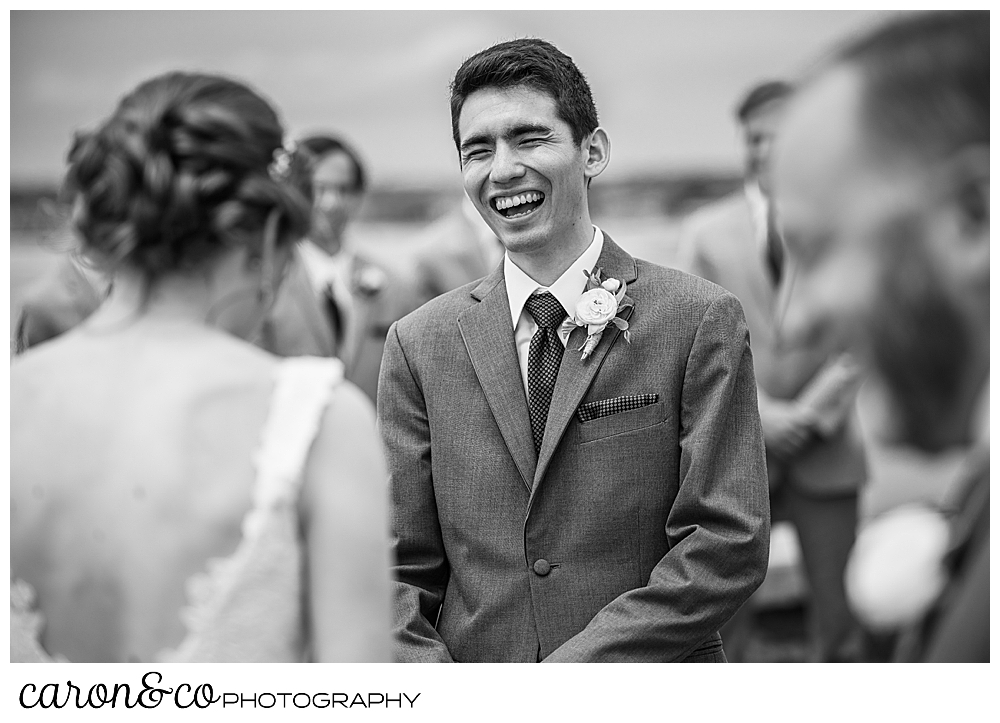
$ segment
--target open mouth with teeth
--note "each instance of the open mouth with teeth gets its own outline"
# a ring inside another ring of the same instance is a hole
[[[527,215],[536,209],[543,203],[545,198],[541,192],[531,191],[513,196],[497,197],[493,199],[492,204],[495,210],[500,214],[506,218],[515,218]]]

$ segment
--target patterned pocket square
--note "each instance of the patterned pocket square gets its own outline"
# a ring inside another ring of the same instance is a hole
[[[585,422],[657,403],[659,394],[655,393],[623,396],[611,399],[589,402],[578,407],[576,414],[580,422]]]

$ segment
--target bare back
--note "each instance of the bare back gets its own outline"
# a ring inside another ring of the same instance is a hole
[[[179,614],[186,602],[185,581],[203,570],[206,560],[231,554],[241,538],[240,525],[251,503],[254,453],[267,412],[276,358],[223,333],[184,322],[145,318],[111,334],[80,329],[31,351],[11,364],[11,575],[25,580],[37,591],[40,611],[47,621],[42,646],[73,661],[146,661],[180,642],[186,631]]]

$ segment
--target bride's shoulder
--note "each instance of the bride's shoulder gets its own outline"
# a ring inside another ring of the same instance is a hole
[[[375,424],[375,408],[369,397],[358,387],[350,381],[343,380],[332,389],[330,402],[325,411],[324,418],[324,426],[355,422],[366,428]]]
[[[367,395],[351,382],[344,380],[332,387],[328,403],[322,413],[316,433],[316,441],[309,459],[309,469],[313,471],[337,470],[343,472],[347,459],[366,463],[369,458],[378,457],[380,448],[377,440],[375,407]]]

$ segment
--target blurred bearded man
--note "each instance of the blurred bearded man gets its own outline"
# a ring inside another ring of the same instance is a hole
[[[737,106],[736,116],[744,137],[745,189],[700,209],[685,221],[679,242],[678,267],[722,286],[739,298],[746,314],[754,354],[758,402],[765,442],[773,521],[790,521],[797,533],[808,583],[809,659],[818,662],[848,662],[858,657],[857,627],[847,602],[843,580],[858,521],[859,491],[867,476],[864,451],[854,403],[861,379],[856,362],[848,355],[828,354],[824,350],[778,343],[775,310],[784,263],[783,245],[775,223],[770,166],[771,148],[793,86],[781,81],[769,81],[752,87]],[[722,632],[733,662],[741,662],[753,630],[753,601]]]
[[[790,105],[775,150],[774,169],[777,206],[789,260],[782,291],[782,337],[789,343],[807,342],[821,348],[854,347],[888,393],[894,440],[932,453],[961,447],[968,455],[943,516],[910,509],[884,522],[879,533],[858,541],[847,583],[856,614],[872,628],[897,631],[896,660],[989,661],[989,441],[978,437],[977,416],[989,388],[989,12],[910,14],[849,45],[806,81]]]

